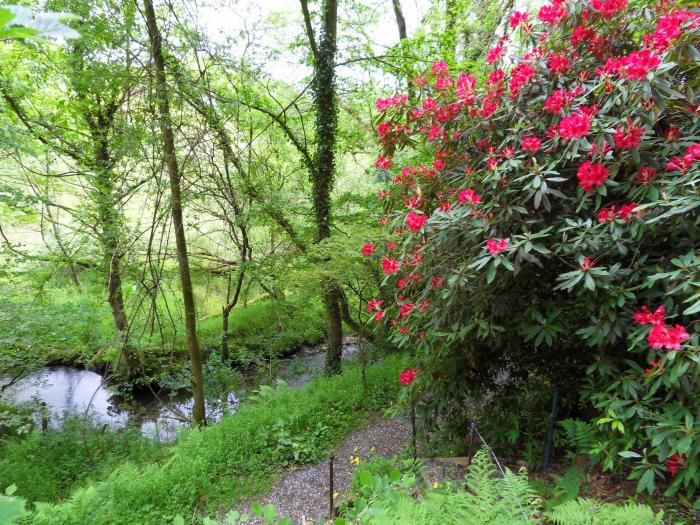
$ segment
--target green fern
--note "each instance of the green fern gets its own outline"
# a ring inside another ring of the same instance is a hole
[[[350,516],[351,522],[378,525],[388,524],[455,525],[522,525],[536,523],[535,515],[540,507],[540,500],[530,486],[524,472],[516,474],[506,468],[504,477],[498,476],[488,449],[483,448],[474,456],[466,477],[467,491],[455,486],[427,492],[422,499],[416,499],[397,486],[385,484],[370,497],[367,505],[358,515]],[[382,484],[375,483],[375,488]]]
[[[546,501],[546,507],[550,509],[565,502],[576,499],[579,495],[581,485],[584,475],[577,467],[573,466],[566,471],[563,476],[558,477],[557,481],[552,491],[552,498]]]
[[[659,525],[663,517],[663,511],[655,515],[649,506],[632,503],[628,503],[622,506],[608,503],[602,503],[582,498],[566,501],[544,514],[547,519],[558,525]]]
[[[577,453],[584,454],[589,454],[596,442],[596,429],[593,424],[579,420],[573,419],[567,419],[559,422],[560,426],[564,429],[567,443],[576,449]]]

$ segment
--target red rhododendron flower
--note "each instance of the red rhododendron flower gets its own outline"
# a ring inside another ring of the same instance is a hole
[[[571,45],[576,48],[580,43],[584,43],[589,41],[595,37],[595,31],[592,29],[583,25],[579,25],[573,28],[570,38]]]
[[[366,256],[370,256],[373,252],[375,250],[375,246],[370,242],[371,243],[366,243],[362,248],[361,250],[362,254]]]
[[[399,268],[398,262],[392,257],[388,258],[382,258],[382,265],[384,274],[392,274],[398,272]]]
[[[412,312],[414,308],[414,304],[408,303],[400,305],[400,315],[401,319],[405,319],[406,316]]]
[[[664,464],[670,473],[672,477],[675,477],[677,470],[685,465],[686,459],[686,454],[680,455],[675,453],[666,460]]]
[[[659,51],[663,51],[669,47],[673,41],[677,39],[682,33],[680,26],[687,19],[692,16],[691,12],[685,8],[681,10],[673,10],[659,17],[657,22],[656,31],[652,34],[646,35],[643,39],[644,44]]]
[[[387,98],[378,98],[376,101],[376,107],[379,112],[385,112],[389,107],[399,108],[408,102],[408,96],[401,94],[396,94],[392,96]]]
[[[492,64],[504,56],[505,49],[503,45],[500,44],[488,50],[486,56],[486,61],[488,64]]]
[[[460,204],[470,203],[475,205],[480,203],[481,199],[480,195],[476,194],[472,189],[466,189],[460,191],[458,195],[458,199]]]
[[[569,106],[576,93],[565,89],[560,89],[552,92],[550,96],[546,100],[544,105],[546,112],[554,114],[560,114],[563,107]]]
[[[666,314],[666,309],[662,306],[660,306],[652,313],[647,306],[643,306],[641,311],[634,312],[633,318],[634,322],[641,325],[649,324],[656,325],[665,323],[664,318]]]
[[[411,211],[407,216],[405,222],[406,226],[413,232],[418,232],[423,226],[427,220],[427,215],[419,213],[415,211]]]
[[[664,134],[664,137],[667,141],[672,142],[676,140],[680,137],[680,129],[676,127],[669,127]]]
[[[591,268],[595,267],[595,263],[591,259],[587,257],[583,257],[582,261],[579,265],[579,269],[584,272],[588,272]]]
[[[571,140],[584,137],[591,130],[591,124],[590,117],[582,113],[576,113],[568,117],[563,118],[559,125],[558,133],[563,139]]]
[[[541,7],[538,13],[538,19],[547,24],[551,25],[559,23],[567,14],[567,12],[561,1],[556,1],[551,5],[545,5]]]
[[[381,308],[384,302],[383,300],[374,298],[369,300],[367,304],[368,310],[369,312],[373,312],[381,310]]]
[[[512,14],[509,19],[509,24],[512,30],[527,21],[529,17],[528,13],[521,12],[516,10]]]
[[[384,312],[380,310],[381,311],[377,311],[373,318],[375,321],[379,321],[383,318],[384,314]]]
[[[431,67],[434,74],[438,76],[443,76],[448,74],[448,67],[445,61],[444,60],[440,60],[440,61],[435,62]]]
[[[661,63],[660,58],[651,50],[646,49],[639,51],[633,52],[623,57],[619,61],[619,70],[622,75],[631,80],[645,80],[649,71],[657,68]]]
[[[568,71],[571,66],[571,61],[564,56],[551,52],[548,59],[547,66],[553,74],[558,75],[564,74]]]
[[[495,256],[508,248],[508,242],[503,238],[499,238],[498,240],[492,239],[487,240],[486,244],[486,248],[489,253],[493,256]]]
[[[521,147],[523,151],[535,153],[538,151],[541,145],[541,141],[538,137],[532,136],[523,137],[521,144]]]
[[[453,86],[454,80],[450,77],[438,77],[435,82],[435,88],[438,92],[449,88]]]
[[[578,168],[577,177],[579,180],[579,186],[583,188],[586,192],[593,192],[595,187],[600,187],[607,178],[608,176],[608,171],[606,167],[601,164],[596,164],[586,161]]]
[[[473,104],[476,98],[474,90],[476,83],[476,78],[465,73],[461,73],[457,82],[456,94],[459,101],[465,104],[469,105]]]
[[[652,167],[647,167],[640,168],[639,173],[636,178],[637,181],[643,184],[650,184],[655,176],[657,171]]]
[[[644,129],[640,127],[631,125],[627,129],[619,128],[616,131],[613,138],[616,147],[620,149],[637,149],[645,133]]]
[[[383,157],[384,156],[379,156],[374,165],[377,169],[388,169],[392,164],[392,159]]]
[[[668,341],[666,345],[667,349],[672,350],[679,350],[683,342],[689,339],[689,335],[683,325],[677,324],[673,326],[668,328]]]
[[[593,9],[597,11],[605,18],[611,18],[614,14],[623,10],[627,7],[627,0],[590,0],[590,5]]]
[[[511,94],[511,98],[515,98],[524,84],[525,85],[535,74],[535,70],[528,63],[521,63],[511,70],[510,76],[509,87]]]
[[[383,137],[392,131],[393,127],[391,122],[382,122],[377,125],[378,136]]]
[[[399,379],[400,385],[407,386],[414,382],[417,373],[417,369],[406,369],[400,373]]]

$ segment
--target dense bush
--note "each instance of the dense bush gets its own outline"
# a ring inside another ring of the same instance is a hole
[[[413,388],[423,391],[425,414],[449,419],[456,434],[466,435],[469,399],[533,377],[575,403],[584,385],[588,409],[596,412],[597,439],[593,456],[608,470],[629,462],[641,490],[653,491],[658,479],[669,481],[668,495],[682,489],[689,498],[698,488],[700,457],[698,313],[700,309],[698,226],[700,167],[698,41],[700,22],[697,9],[645,0],[598,0],[570,2],[555,0],[533,16],[516,11],[509,20],[515,38],[503,38],[488,54],[487,80],[482,86],[467,72],[452,76],[443,60],[436,62],[424,76],[414,79],[415,101],[399,94],[376,101],[383,153],[376,163],[380,177],[390,183],[378,196],[387,213],[381,220],[390,227],[389,239],[367,243],[362,252],[381,261],[389,298],[371,300],[368,308],[392,327],[397,344],[419,348],[423,355]]]
[[[312,460],[320,455],[320,450],[327,450],[350,429],[364,422],[369,411],[376,411],[395,398],[399,387],[396,377],[406,361],[395,357],[366,369],[371,389],[368,394],[363,391],[358,368],[353,368],[333,378],[319,378],[302,388],[294,389],[284,386],[274,389],[263,389],[255,400],[243,404],[235,414],[225,417],[215,425],[192,431],[181,437],[163,462],[145,464],[125,463],[104,480],[75,491],[61,504],[38,504],[32,524],[133,524],[144,525],[168,522],[179,514],[191,516],[194,510],[217,509],[224,504],[230,509],[238,499],[255,493],[269,486],[273,474],[296,459],[294,441],[301,436],[304,441],[300,445],[313,453],[298,460]],[[307,432],[321,427],[325,430],[319,433]]]

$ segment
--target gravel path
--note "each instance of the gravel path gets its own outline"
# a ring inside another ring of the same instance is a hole
[[[320,525],[328,514],[329,498],[328,494],[329,482],[329,466],[327,461],[289,471],[277,482],[265,496],[243,502],[235,508],[238,512],[250,514],[250,506],[253,501],[258,501],[263,505],[271,502],[278,510],[277,516],[281,517],[286,516],[292,518],[295,525],[303,523],[303,516],[308,524]],[[351,476],[355,466],[350,460],[350,456],[358,456],[363,460],[376,456],[388,457],[401,451],[407,446],[410,430],[406,423],[398,419],[386,420],[380,419],[361,429],[352,432],[335,449],[334,475],[336,492],[340,494],[336,501],[340,500],[349,489]],[[247,522],[253,524],[262,523],[261,521],[254,520]]]

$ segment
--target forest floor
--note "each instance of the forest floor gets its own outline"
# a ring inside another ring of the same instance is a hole
[[[288,471],[276,482],[264,497],[247,500],[237,506],[236,510],[242,513],[251,515],[250,508],[253,501],[259,501],[261,505],[270,504],[275,506],[279,517],[290,517],[295,525],[303,523],[319,525],[329,513],[329,460]],[[339,495],[335,497],[336,504],[343,500],[345,494],[350,487],[351,477],[356,465],[354,458],[358,458],[362,461],[378,457],[390,457],[406,448],[410,434],[410,427],[400,419],[377,419],[366,426],[350,433],[334,450],[334,491]],[[251,520],[253,525],[264,521]]]

